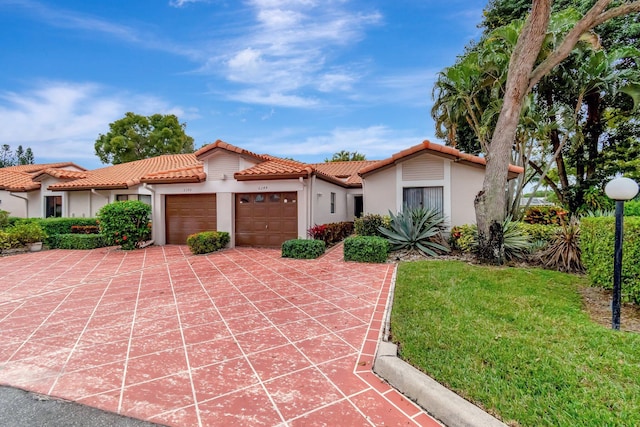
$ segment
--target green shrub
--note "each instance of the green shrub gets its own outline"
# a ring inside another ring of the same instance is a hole
[[[632,200],[633,201],[629,201],[624,204],[624,216],[640,216],[640,201]]]
[[[9,213],[8,211],[0,210],[0,229],[3,229],[9,226]]]
[[[14,224],[35,223],[41,227],[48,236],[44,242],[49,246],[51,246],[51,240],[53,236],[61,234],[67,234],[72,233],[73,226],[92,226],[97,227],[97,219],[93,218],[27,218],[9,218]]]
[[[520,259],[530,252],[533,247],[532,242],[536,240],[528,231],[530,230],[540,236],[552,233],[553,229],[546,230],[536,226],[532,226],[521,222],[513,221],[508,216],[503,223],[504,252],[506,260]],[[452,227],[450,240],[453,248],[468,253],[474,253],[478,246],[477,225],[473,224]],[[541,245],[535,245],[536,248]]]
[[[225,247],[230,242],[230,236],[228,232],[210,231],[206,231],[189,235],[186,242],[190,250],[194,254],[205,254],[217,251]]]
[[[455,226],[451,229],[450,236],[450,244],[452,248],[467,253],[473,253],[477,248],[477,226],[474,224],[466,224],[461,226]]]
[[[542,241],[548,243],[553,239],[557,232],[561,227],[556,225],[550,224],[546,225],[544,224],[540,224],[520,223],[519,228],[525,233],[529,236],[532,241]]]
[[[6,230],[13,238],[22,245],[26,245],[37,242],[42,242],[46,239],[47,235],[39,224],[35,222],[22,222],[6,229]]]
[[[613,282],[613,270],[615,227],[615,217],[591,217],[581,219],[580,245],[582,260],[587,272],[590,281],[593,285],[612,290]],[[622,293],[625,300],[640,303],[640,252],[640,218],[634,217],[626,217],[624,221],[624,238],[622,270]]]
[[[427,256],[435,256],[439,254],[435,251],[442,252],[449,252],[450,249],[438,242],[446,243],[442,237],[442,232],[444,229],[444,217],[438,211],[431,209],[416,208],[416,209],[405,208],[404,210],[396,215],[390,212],[390,216],[391,220],[389,228],[384,227],[380,227],[379,232],[389,241],[392,250],[399,250],[418,251]]]
[[[4,250],[15,248],[20,246],[20,243],[15,239],[14,235],[7,231],[0,229],[0,252]]]
[[[547,225],[551,224],[560,225],[568,213],[568,212],[561,207],[555,206],[533,206],[535,207],[530,207],[524,212],[523,221],[530,224],[542,224]]]
[[[385,263],[388,257],[390,246],[389,242],[384,238],[376,236],[354,236],[345,239],[343,248],[345,261],[351,261],[375,263]]]
[[[297,239],[293,239],[284,242],[281,247],[282,251],[282,257],[300,259],[315,259],[322,255],[325,251],[326,243],[321,240]]]
[[[388,227],[390,223],[390,217],[377,214],[368,214],[356,219],[354,222],[355,233],[360,236],[377,236],[381,237],[383,235],[379,232],[380,227]]]
[[[345,238],[352,234],[354,229],[354,222],[338,222],[336,223],[331,223],[313,226],[308,230],[308,234],[312,239],[324,241],[327,246],[332,245],[343,240]]]
[[[127,201],[120,201],[108,204],[102,207],[98,213],[98,217],[101,233],[103,234],[108,245],[121,245],[122,249],[127,250],[138,248],[151,237],[150,223],[151,207],[143,202],[135,200],[129,200]]]
[[[107,246],[104,236],[101,234],[60,234],[49,237],[49,247],[52,249],[94,249]]]

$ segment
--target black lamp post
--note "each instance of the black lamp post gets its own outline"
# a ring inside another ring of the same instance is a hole
[[[615,235],[614,258],[613,294],[612,303],[612,329],[616,330],[620,330],[621,294],[621,273],[622,263],[623,229],[624,202],[635,197],[638,192],[638,185],[633,179],[621,177],[611,180],[605,187],[605,192],[608,197],[616,201],[615,216]]]

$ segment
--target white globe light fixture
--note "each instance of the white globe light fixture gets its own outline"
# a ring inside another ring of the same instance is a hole
[[[624,202],[633,198],[637,195],[639,189],[637,184],[633,179],[622,177],[617,177],[605,185],[605,192],[608,197],[616,201],[615,216],[615,229],[614,262],[613,292],[612,301],[612,329],[616,330],[620,330],[621,294],[622,244],[623,238],[623,228]]]
[[[606,184],[605,188],[605,192],[608,197],[616,201],[625,201],[633,199],[637,194],[639,189],[637,183],[633,180],[629,178],[624,177],[620,177],[612,180]]]

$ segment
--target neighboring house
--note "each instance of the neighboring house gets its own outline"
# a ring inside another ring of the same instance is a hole
[[[42,184],[37,178],[43,172],[62,179],[66,176],[81,176],[87,171],[83,168],[67,161],[59,163],[22,165],[0,168],[0,209],[9,212],[12,216],[21,217],[39,217],[62,216],[62,201],[60,197],[45,190],[41,192]]]
[[[430,207],[440,210],[446,218],[449,226],[463,225],[475,222],[474,198],[482,188],[486,162],[484,158],[464,153],[451,147],[425,141],[422,143],[399,152],[386,159],[365,167],[358,172],[363,181],[364,212],[385,215],[390,211],[394,213],[402,210],[404,206],[413,207]],[[510,165],[508,178],[513,179],[524,171],[521,167]]]
[[[153,238],[156,244],[184,244],[189,234],[205,230],[228,231],[231,235],[231,245],[276,247],[286,240],[299,237],[306,238],[308,229],[317,224],[352,220],[363,213],[384,213],[400,210],[404,202],[402,194],[406,193],[408,200],[439,200],[446,214],[451,214],[451,206],[455,205],[454,215],[455,219],[467,216],[455,213],[471,204],[481,184],[484,171],[483,159],[462,154],[452,148],[426,143],[416,147],[434,146],[423,153],[414,147],[387,160],[308,164],[252,152],[217,140],[192,154],[165,155],[89,171],[71,163],[0,169],[0,208],[20,217],[95,217],[100,208],[109,202],[136,199],[152,206]],[[427,176],[418,169],[427,167]],[[442,190],[424,190],[436,186]]]

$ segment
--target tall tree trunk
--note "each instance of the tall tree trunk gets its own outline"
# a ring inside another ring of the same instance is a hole
[[[523,100],[530,90],[557,65],[567,57],[585,32],[610,19],[631,13],[640,11],[640,0],[625,3],[605,11],[612,0],[597,0],[592,7],[565,36],[559,46],[538,65],[534,68],[549,22],[552,0],[533,0],[531,12],[524,25],[511,57],[508,71],[503,105],[487,151],[486,160],[487,164],[483,188],[475,198],[476,217],[478,228],[479,258],[490,262],[499,263],[503,260],[503,248],[502,223],[505,213],[505,194],[510,153],[514,142]]]
[[[511,150],[514,143],[524,98],[529,90],[530,76],[544,40],[550,16],[552,0],[533,0],[532,10],[524,25],[510,60],[503,105],[496,125],[486,158],[487,162],[483,188],[475,198],[476,217],[478,229],[479,257],[486,262],[502,263],[504,256],[502,225],[504,220],[506,201],[506,186]]]

